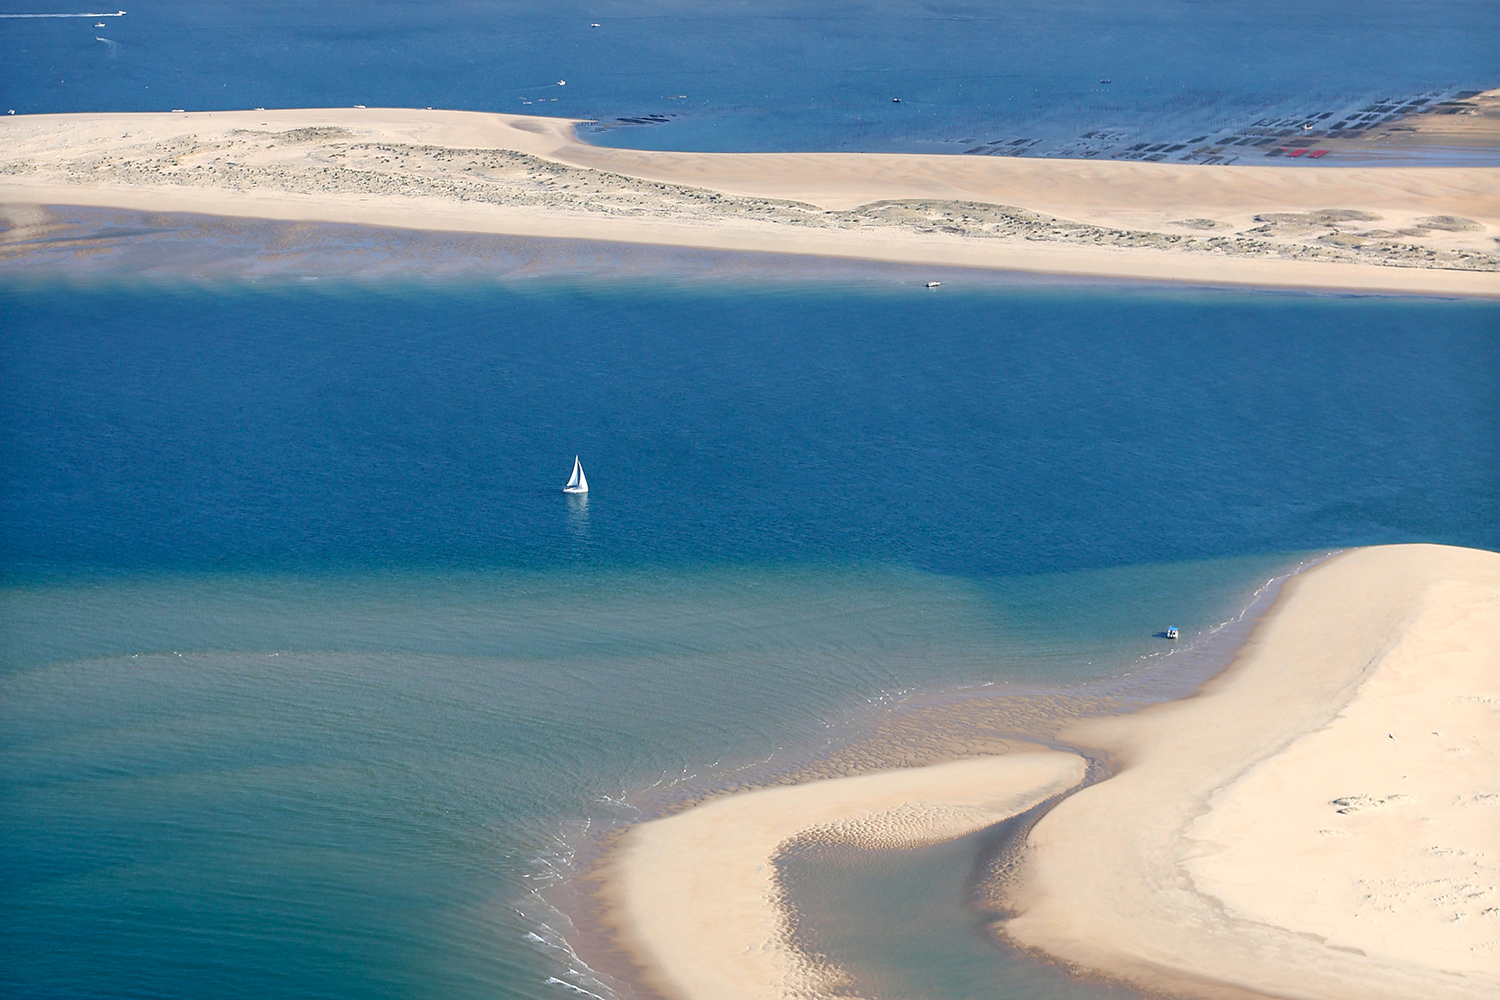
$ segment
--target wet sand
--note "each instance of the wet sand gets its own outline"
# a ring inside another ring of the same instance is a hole
[[[1415,163],[1430,157],[1460,158],[1472,151],[1492,151],[1500,147],[1500,90],[1492,90],[1425,108],[1421,113],[1404,115],[1394,121],[1346,135],[1332,133],[1318,139],[1317,145],[1337,154],[1356,154],[1383,162],[1396,163]]]
[[[1132,279],[1436,294],[1500,295],[1500,167],[1286,168],[883,154],[698,154],[595,148],[576,139],[572,121],[462,112],[391,109],[307,109],[176,114],[6,116],[0,123],[0,199],[18,219],[28,205],[66,205],[662,245]],[[25,225],[13,225],[5,240],[24,242]]]
[[[603,898],[623,946],[656,992],[683,1000],[846,995],[847,981],[795,948],[774,870],[777,856],[810,841],[886,847],[945,841],[993,824],[1069,789],[1078,789],[1043,814],[995,884],[984,887],[1008,940],[1083,971],[1156,992],[1203,997],[1481,997],[1500,989],[1500,842],[1500,763],[1494,750],[1500,731],[1500,554],[1432,545],[1398,545],[1344,552],[1289,580],[1230,668],[1189,698],[1062,725],[1051,750],[1011,743],[974,760],[877,772],[727,795],[627,831],[603,869]],[[1087,756],[1108,761],[1112,776],[1081,789]]]
[[[1075,754],[1038,750],[764,789],[720,797],[677,814],[637,826],[623,836],[605,870],[605,892],[622,945],[635,956],[646,981],[665,996],[689,998],[772,998],[831,994],[837,984],[795,946],[775,867],[780,852],[807,842],[836,842],[861,847],[911,847],[954,839],[1016,815],[1080,782],[1086,762]]]

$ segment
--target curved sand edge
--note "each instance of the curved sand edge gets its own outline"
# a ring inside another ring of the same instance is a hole
[[[1474,998],[1500,993],[1500,835],[1500,553],[1430,545],[1399,545],[1344,552],[1290,580],[1231,668],[1191,698],[1070,725],[1061,738],[1112,756],[1119,773],[1063,799],[1032,828],[1018,885],[1000,887],[999,907],[1017,913],[1002,929],[1014,942],[1074,965],[1150,989],[1205,997]],[[620,939],[657,991],[680,1000],[818,997],[842,986],[791,946],[773,875],[773,858],[788,844],[809,836],[884,847],[945,841],[1000,821],[1079,783],[1084,759],[1059,751],[1024,752],[730,795],[629,830],[605,867],[602,894]]]
[[[1063,801],[1032,829],[1025,861],[1025,884],[1006,900],[1021,911],[1003,930],[1015,942],[1150,988],[1208,997],[1248,995],[1359,1000],[1500,996],[1500,565],[1498,553],[1429,545],[1399,545],[1346,552],[1292,581],[1231,668],[1194,697],[1126,716],[1093,719],[1067,728],[1061,738],[1113,754],[1122,766],[1116,775]]]
[[[69,205],[765,252],[1131,279],[1435,294],[1500,295],[1500,167],[1253,167],[927,155],[803,153],[719,154],[642,151],[589,146],[573,136],[572,121],[485,113],[399,109],[292,109],[187,113],[7,116],[0,120],[0,205]]]
[[[821,840],[870,847],[910,847],[950,840],[1000,822],[1076,785],[1084,777],[1086,761],[1075,754],[1052,751],[1035,751],[763,789],[726,796],[628,830],[606,864],[604,898],[622,945],[639,961],[645,979],[666,996],[698,1000],[831,996],[835,986],[791,944],[790,928],[775,878],[775,857],[793,841]]]

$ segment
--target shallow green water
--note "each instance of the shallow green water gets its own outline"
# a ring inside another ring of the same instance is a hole
[[[986,684],[1036,688],[1129,674],[1126,685],[1162,697],[1225,658],[1232,628],[1199,642],[1300,554],[1388,540],[1500,545],[1500,313],[1490,304],[1150,289],[860,286],[807,283],[435,285],[0,286],[0,816],[0,995],[7,997],[551,997],[616,991],[569,950],[580,938],[545,898],[600,826],[629,821],[664,794],[804,767],[901,701]],[[577,453],[594,488],[585,505],[558,492]],[[1175,623],[1188,636],[1172,650],[1154,634]],[[1009,959],[978,949],[975,968]]]
[[[807,950],[852,976],[858,995],[890,1000],[1125,1000],[1137,994],[1097,982],[1074,979],[1059,967],[1012,949],[998,940],[972,898],[976,863],[996,836],[983,831],[951,843],[904,851],[859,851],[830,848],[815,850],[783,866],[802,932],[798,938]]]
[[[854,735],[875,709],[907,692],[964,684],[1068,682],[1117,671],[1166,645],[1153,637],[1168,610],[1190,635],[1224,620],[1287,559],[1260,558],[974,581],[885,567],[564,573],[392,573],[381,576],[163,575],[25,584],[0,593],[5,662],[0,681],[0,773],[8,830],[1,871],[12,931],[4,945],[6,977],[15,985],[60,984],[78,995],[487,995],[556,996],[555,978],[604,995],[609,990],[558,940],[567,924],[532,892],[565,874],[585,826],[632,820],[631,793],[682,781],[711,782]],[[1005,960],[976,945],[978,967]],[[1063,998],[1043,981],[1030,996]]]

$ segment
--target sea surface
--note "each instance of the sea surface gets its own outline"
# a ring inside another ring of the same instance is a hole
[[[11,283],[0,286],[0,813],[0,992],[9,997],[610,997],[620,987],[571,952],[569,922],[546,898],[591,828],[633,820],[642,793],[684,780],[710,783],[839,741],[903,697],[969,686],[1078,684],[1172,662],[1156,632],[1176,623],[1190,648],[1300,559],[1343,546],[1419,539],[1500,549],[1500,308],[1488,303],[1154,288],[906,285],[657,280],[653,282],[318,284]],[[970,860],[957,848],[853,873],[815,900],[847,916],[826,946],[891,997],[1097,998],[1109,994],[987,944],[961,900]],[[882,892],[903,904],[905,952],[890,951],[866,901]],[[586,499],[558,492],[577,453],[593,487]]]
[[[1452,0],[1438,5],[1396,0],[1131,0],[1127,3],[1092,0],[868,0],[861,2],[662,0],[433,0],[329,0],[311,5],[261,0],[170,0],[137,7],[120,17],[15,18],[4,15],[94,11],[72,0],[0,0],[0,112],[151,111],[358,105],[455,108],[593,119],[611,128],[586,136],[593,142],[653,149],[958,151],[987,141],[1039,142],[1054,154],[1098,129],[1146,141],[1188,140],[1215,129],[1297,114],[1346,111],[1376,102],[1500,87],[1500,4],[1487,0]]]
[[[1476,302],[1134,286],[762,257],[184,219],[60,209],[78,230],[0,268],[0,991],[6,998],[628,998],[559,906],[579,851],[674,789],[728,785],[813,761],[916,698],[1188,678],[1231,653],[1235,621],[1279,575],[1339,547],[1411,540],[1500,548],[1500,305]],[[1165,134],[1307,107],[1495,85],[1500,74],[1500,5],[1312,2],[952,3],[157,3],[119,16],[56,0],[0,0],[0,113],[354,105],[462,108],[665,122],[586,132],[588,140],[653,148],[946,150],[985,135],[1067,137],[1098,128]],[[925,851],[828,860],[797,872],[811,942],[887,1000],[1101,1000],[1118,995],[993,945],[966,901],[978,840]],[[593,487],[586,499],[559,493],[577,454]]]

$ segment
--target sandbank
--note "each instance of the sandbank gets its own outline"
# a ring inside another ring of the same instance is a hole
[[[1500,90],[1491,90],[1429,107],[1419,114],[1409,114],[1367,130],[1357,138],[1328,133],[1320,135],[1317,144],[1338,155],[1346,152],[1385,162],[1417,162],[1421,157],[1461,155],[1469,151],[1491,152],[1500,147]]]
[[[1434,294],[1500,295],[1500,167],[1400,167],[1298,168],[924,155],[811,153],[721,154],[640,151],[589,146],[576,137],[572,120],[468,112],[395,109],[305,109],[190,113],[8,116],[0,120],[0,205],[75,205],[156,211],[843,257],[909,264],[988,268],[1097,277]],[[13,227],[0,244],[25,242],[24,227]]]
[[[1032,828],[1023,883],[1002,893],[1022,913],[1003,927],[1013,942],[1156,989],[1211,997],[1450,998],[1500,996],[1500,554],[1431,545],[1402,545],[1348,551],[1292,580],[1231,668],[1195,697],[1124,716],[1090,720],[1065,729],[1061,738],[1114,755],[1120,773],[1062,802]]]
[[[607,866],[607,897],[622,943],[636,958],[647,981],[666,996],[710,1000],[815,996],[831,991],[817,967],[795,948],[775,875],[775,857],[791,843],[813,839],[869,847],[911,847],[953,839],[1009,818],[1080,782],[1086,762],[1075,754],[1039,750],[764,789],[726,796],[629,830]]]
[[[1008,881],[983,887],[1001,917],[994,926],[1008,941],[1084,971],[1156,992],[1214,998],[1478,998],[1500,992],[1500,553],[1433,545],[1397,545],[1345,551],[1290,579],[1229,668],[1186,700],[1065,724],[1050,748],[728,795],[629,830],[604,867],[603,901],[644,978],[661,994],[679,1000],[856,995],[794,948],[774,872],[777,854],[810,837],[880,847],[933,843],[961,836],[1056,797],[1007,867]],[[1112,775],[1084,788],[1085,755],[1108,760]]]

